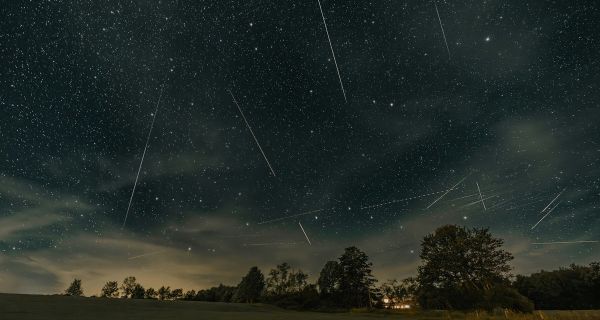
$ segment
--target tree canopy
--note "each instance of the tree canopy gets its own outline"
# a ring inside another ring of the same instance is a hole
[[[119,293],[119,290],[117,281],[108,281],[103,287],[101,291],[101,297],[114,298],[118,297]]]
[[[265,286],[264,276],[260,270],[256,267],[252,267],[249,271],[246,276],[243,277],[237,289],[234,300],[238,302],[253,303],[259,300],[260,297]]]
[[[511,268],[508,262],[514,258],[510,253],[502,249],[503,240],[492,237],[488,229],[470,229],[453,225],[446,225],[435,230],[433,234],[427,235],[422,242],[422,250],[420,255],[423,264],[418,268],[418,280],[420,287],[418,296],[420,305],[425,308],[450,309],[461,309],[492,308],[512,303],[511,301],[491,301],[498,297],[497,292],[511,290],[510,295],[517,299],[523,300],[523,309],[529,308],[519,294],[509,287],[509,273]]]
[[[377,281],[373,275],[371,270],[372,264],[369,260],[367,255],[362,251],[355,247],[348,247],[339,259],[340,276],[339,281],[339,295],[344,304],[350,307],[363,307],[372,306],[372,300],[371,292],[374,288],[374,285]]]
[[[72,283],[70,285],[65,291],[65,294],[71,296],[83,296],[83,291],[81,283],[82,283],[80,279],[74,279]]]

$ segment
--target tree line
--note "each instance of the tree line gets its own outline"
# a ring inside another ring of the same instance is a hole
[[[470,229],[454,225],[447,225],[437,229],[422,240],[420,257],[423,263],[418,267],[416,276],[400,280],[392,279],[377,285],[378,280],[372,275],[372,265],[366,253],[355,247],[346,248],[340,258],[325,263],[315,283],[308,283],[308,274],[284,262],[269,271],[266,275],[257,267],[252,267],[236,286],[221,285],[203,290],[185,292],[181,289],[173,289],[164,286],[158,289],[144,288],[133,276],[125,278],[120,286],[116,281],[108,281],[101,291],[100,297],[113,298],[174,300],[251,303],[259,302],[273,304],[284,308],[304,310],[339,310],[353,308],[398,308],[402,306],[414,308],[457,310],[493,310],[499,308],[529,313],[535,309],[585,309],[600,308],[600,263],[593,263],[588,266],[573,266],[549,272],[543,271],[527,276],[522,275],[512,276],[509,263],[514,257],[502,248],[504,240],[493,237],[488,229]],[[67,295],[82,296],[81,280],[75,279],[66,291]]]

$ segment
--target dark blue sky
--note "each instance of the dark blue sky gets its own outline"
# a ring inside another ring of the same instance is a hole
[[[600,259],[599,243],[534,245],[538,242],[599,241],[600,146],[598,5],[592,1],[569,2],[437,1],[448,49],[444,41],[433,1],[321,1],[347,100],[343,95],[317,1],[279,2],[255,1],[98,1],[93,4],[15,1],[0,8],[0,111],[0,292],[58,292],[74,277],[82,277],[87,293],[97,293],[103,282],[135,274],[143,285],[199,288],[224,282],[233,284],[252,264],[267,269],[285,260],[315,276],[326,261],[338,257],[345,246],[357,245],[370,255],[380,280],[416,274],[420,239],[444,223],[489,228],[515,256],[515,272],[529,272]],[[164,90],[125,228],[121,229],[162,85]],[[227,90],[231,90],[277,176],[273,175]],[[313,245],[308,245],[298,223],[302,223]]]

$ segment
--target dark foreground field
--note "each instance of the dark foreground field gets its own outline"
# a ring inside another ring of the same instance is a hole
[[[140,319],[149,320],[153,319],[196,320],[206,319],[211,320],[231,319],[258,320],[279,320],[314,319],[321,320],[352,319],[356,320],[385,318],[396,319],[502,319],[540,319],[575,320],[600,319],[600,311],[547,311],[526,315],[500,313],[496,315],[492,315],[439,312],[407,312],[394,314],[334,313],[299,312],[283,310],[272,306],[199,302],[109,299],[86,298],[55,296],[0,294],[0,319],[5,320],[62,319],[67,320],[71,319],[84,320],[88,319],[109,320],[125,319],[129,320]]]

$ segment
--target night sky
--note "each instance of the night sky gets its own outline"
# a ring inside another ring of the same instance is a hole
[[[445,223],[490,228],[514,255],[514,274],[600,260],[600,243],[555,243],[600,240],[600,67],[599,4],[595,1],[393,1],[321,0],[335,61],[317,1],[8,1],[0,7],[0,267],[0,292],[58,293],[75,277],[82,279],[85,294],[98,294],[104,282],[134,275],[144,286],[198,289],[223,283],[236,284],[251,265],[267,270],[283,260],[311,274],[313,281],[325,262],[337,258],[347,246],[356,245],[369,255],[379,280],[415,275],[421,238]],[[125,217],[148,136],[148,144],[126,222]]]

